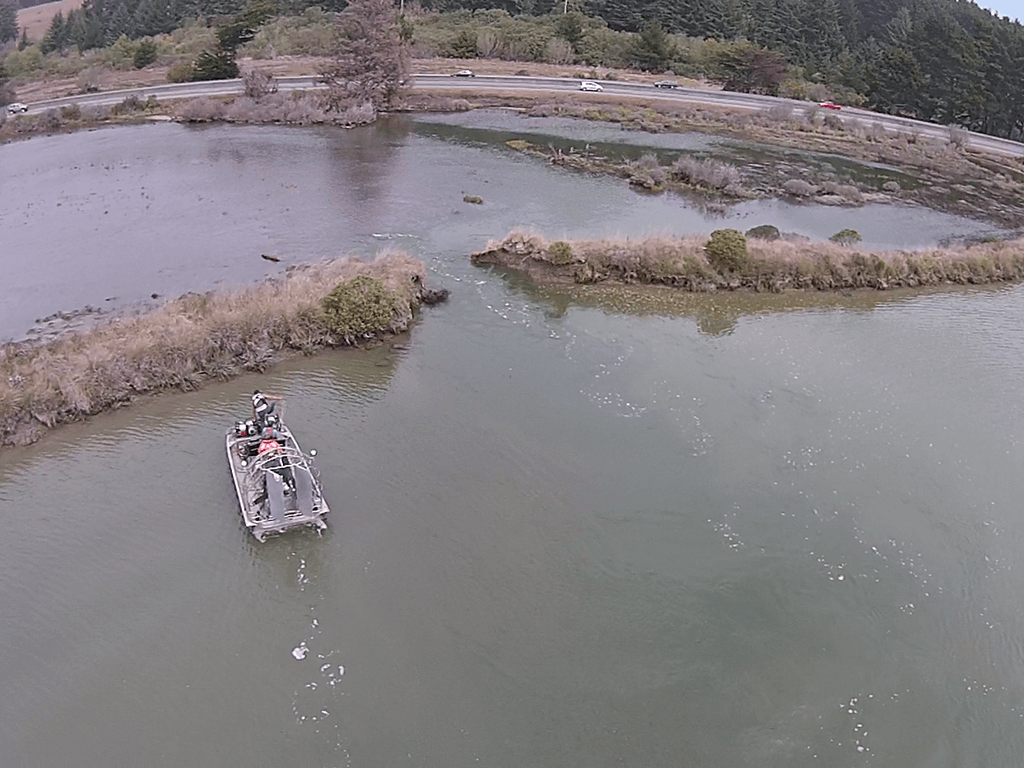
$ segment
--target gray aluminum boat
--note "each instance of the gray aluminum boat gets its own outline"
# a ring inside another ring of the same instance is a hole
[[[310,456],[304,454],[289,429],[282,423],[277,424],[279,449],[258,453],[260,438],[250,422],[239,422],[226,433],[226,446],[229,465],[235,487],[243,521],[247,529],[261,542],[270,536],[296,528],[313,527],[320,533],[327,528],[326,517],[330,508],[323,497],[318,473]]]

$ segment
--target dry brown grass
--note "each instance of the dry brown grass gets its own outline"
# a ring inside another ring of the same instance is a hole
[[[394,313],[390,324],[377,330],[377,335],[406,331],[422,296],[424,264],[401,253],[388,253],[371,262],[343,259],[294,269],[283,278],[232,291],[184,295],[151,312],[135,317],[121,318],[45,344],[19,343],[0,346],[0,446],[30,442],[51,426],[78,420],[127,402],[139,395],[173,388],[194,389],[209,379],[226,379],[244,371],[263,371],[288,350],[310,354],[321,347],[363,343],[367,339],[335,338],[327,326],[320,302],[335,286],[360,274],[380,279],[394,302]]]
[[[19,30],[25,30],[30,41],[36,42],[40,41],[48,30],[54,17],[60,12],[66,17],[69,11],[79,9],[83,4],[83,0],[60,0],[22,9],[17,12],[17,21]]]
[[[694,291],[734,290],[741,289],[776,292],[790,289],[839,290],[862,288],[885,289],[953,284],[982,284],[1024,280],[1024,240],[987,243],[948,249],[875,252],[828,242],[807,242],[751,240],[748,244],[748,257],[739,269],[722,274],[709,264],[704,249],[708,239],[700,236],[568,241],[569,258],[564,246],[550,241],[535,233],[516,231],[499,242],[489,242],[485,250],[472,256],[479,263],[495,264],[527,272],[536,279],[586,283],[617,282],[667,285]]]
[[[341,112],[327,112],[324,108],[322,95],[318,92],[294,92],[272,93],[257,100],[246,96],[232,97],[205,97],[172,103],[170,108],[175,118],[185,122],[203,122],[220,121],[240,123],[278,123],[298,125],[321,124],[325,123],[350,127],[373,123],[377,118],[376,110],[370,105],[353,106]]]

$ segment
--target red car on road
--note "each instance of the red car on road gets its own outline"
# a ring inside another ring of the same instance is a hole
[[[834,110],[840,110],[841,106],[836,104],[832,102],[827,101],[819,104],[819,107]]]

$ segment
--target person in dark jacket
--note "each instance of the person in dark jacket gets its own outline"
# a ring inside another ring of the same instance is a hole
[[[280,396],[264,394],[258,389],[253,392],[252,398],[253,418],[257,427],[261,432],[268,424],[268,417],[274,414],[276,403],[284,399]]]

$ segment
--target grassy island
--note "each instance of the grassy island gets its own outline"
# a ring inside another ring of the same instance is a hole
[[[0,345],[0,446],[27,444],[39,438],[50,427],[79,420],[125,404],[138,396],[170,389],[196,389],[208,380],[224,380],[243,372],[264,370],[283,356],[295,353],[311,354],[325,347],[374,344],[384,337],[406,331],[419,305],[445,299],[446,292],[424,288],[424,264],[401,253],[389,253],[369,263],[349,258],[291,268],[284,276],[235,290],[184,295],[146,313],[119,317],[48,342],[19,342]]]
[[[518,231],[470,256],[475,263],[495,265],[524,272],[537,282],[609,283],[663,285],[696,292],[739,290],[779,292],[789,289],[821,290],[886,289],[953,284],[983,284],[1024,280],[1024,240],[1001,241],[947,249],[875,252],[847,245],[857,239],[852,230],[843,230],[828,242],[748,237],[737,230],[725,229],[704,237],[550,241],[537,234]]]

